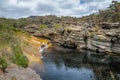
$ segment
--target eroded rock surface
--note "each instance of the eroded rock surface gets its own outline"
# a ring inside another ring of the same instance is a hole
[[[7,70],[6,68],[6,73],[1,75],[0,76],[0,80],[42,80],[38,74],[33,70],[29,68],[26,69],[22,68],[8,68]]]
[[[31,24],[33,25],[28,25],[24,27],[24,29],[25,31],[31,33],[35,33],[38,29],[39,31],[39,26],[35,24]]]
[[[80,50],[85,48],[91,50],[96,51],[96,49],[99,49],[100,52],[107,52],[120,54],[120,37],[119,33],[120,35],[120,30],[119,28],[115,29],[103,30],[105,29],[100,29],[97,31],[93,29],[95,28],[90,28],[84,29],[84,28],[80,26],[79,27],[73,26],[75,27],[68,27],[64,29],[61,30],[61,29],[57,31],[53,30],[46,30],[39,32],[34,33],[36,34],[32,34],[38,37],[42,37],[47,38],[61,46],[68,48],[71,48]]]

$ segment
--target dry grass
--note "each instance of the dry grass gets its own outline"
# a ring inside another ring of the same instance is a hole
[[[29,66],[33,64],[32,63],[36,62],[41,63],[42,63],[42,60],[40,59],[41,55],[39,51],[39,48],[43,43],[47,43],[51,41],[45,39],[39,38],[37,38],[33,36],[23,33],[19,33],[19,34],[21,41],[21,48],[23,52],[24,55],[28,58],[29,62]],[[51,46],[50,44],[49,46]],[[26,43],[28,44],[25,44]]]

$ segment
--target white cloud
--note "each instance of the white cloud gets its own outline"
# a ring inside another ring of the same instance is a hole
[[[31,15],[37,15],[41,16],[42,15],[46,15],[51,14],[59,16],[74,16],[79,17],[85,15],[92,14],[90,13],[96,12],[100,9],[106,9],[108,7],[112,0],[0,0],[0,16],[3,16],[13,18],[27,17]],[[119,1],[120,1],[120,0],[116,0]]]

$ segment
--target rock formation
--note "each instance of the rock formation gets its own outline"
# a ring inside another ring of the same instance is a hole
[[[33,70],[29,68],[26,69],[22,68],[9,68],[5,70],[7,71],[7,73],[0,75],[0,80],[42,80],[37,73]]]

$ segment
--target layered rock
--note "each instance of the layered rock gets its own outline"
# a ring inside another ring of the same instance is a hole
[[[51,30],[46,30],[34,33],[33,35],[39,37],[47,38],[51,40],[53,42],[57,44],[66,48],[69,48],[81,50],[86,48],[87,49],[95,51],[96,51],[98,48],[100,52],[107,52],[120,54],[120,37],[119,32],[120,34],[120,30],[119,27],[117,31],[116,29],[106,30],[100,29],[100,30],[96,32],[96,31],[93,30],[95,29],[88,29],[86,32],[84,28],[79,26],[80,27],[72,27],[66,28],[61,30],[61,29],[57,31]]]
[[[37,24],[31,24],[33,25],[28,25],[24,27],[24,29],[25,31],[30,33],[34,33],[39,30],[39,26],[35,25]]]
[[[54,41],[61,46],[66,48],[77,49],[79,48],[77,47],[79,47],[83,48],[84,46],[83,34],[82,36],[83,32],[81,28],[78,29],[74,28],[67,28],[62,31],[60,31],[60,36],[62,36],[57,39],[53,40]],[[79,46],[79,44],[80,44],[80,45]]]
[[[120,26],[119,27],[120,24],[118,23],[112,23],[104,22],[100,22],[100,26],[104,29],[108,29],[115,28],[119,28]]]
[[[33,35],[33,36],[45,38],[52,40],[52,41],[57,39],[62,37],[61,36],[58,32],[57,32],[50,29],[45,29],[47,30],[39,31],[35,32]]]
[[[108,32],[103,30],[104,32],[104,34],[100,33],[102,34],[95,34],[90,37],[88,41],[89,43],[88,44],[88,48],[94,50],[99,49],[101,53],[102,52],[107,52],[116,53],[120,54],[120,48],[119,50],[120,44],[120,38],[119,40],[120,35],[116,32],[113,33],[113,32],[109,30],[109,34]]]

